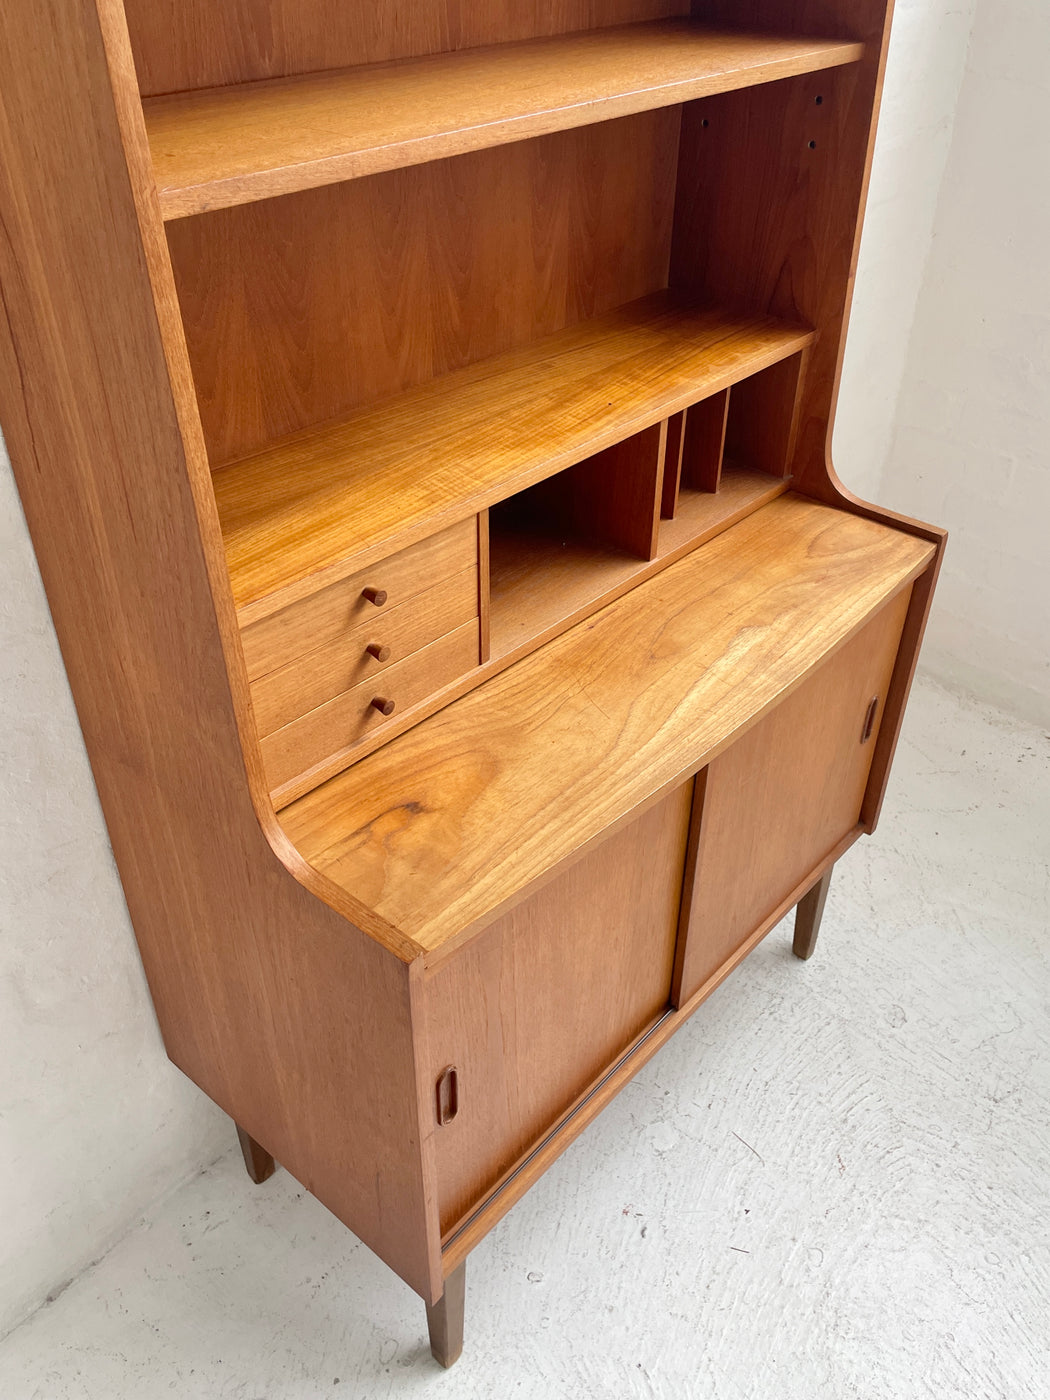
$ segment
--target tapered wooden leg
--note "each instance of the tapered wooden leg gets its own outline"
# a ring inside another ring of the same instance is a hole
[[[834,867],[830,866],[798,904],[796,909],[793,944],[793,953],[800,959],[807,960],[813,955]]]
[[[435,1359],[445,1368],[452,1366],[462,1353],[463,1344],[465,1297],[465,1273],[466,1265],[465,1260],[445,1281],[445,1291],[437,1303],[427,1306],[427,1319],[431,1350]]]
[[[237,1134],[247,1171],[252,1181],[259,1184],[267,1180],[275,1171],[275,1163],[273,1157],[243,1129],[237,1124]]]

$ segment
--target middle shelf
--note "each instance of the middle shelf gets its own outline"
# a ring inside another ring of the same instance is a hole
[[[348,417],[295,434],[261,452],[216,469],[214,487],[233,591],[244,626],[372,562],[522,491],[808,349],[816,337],[811,329],[762,316],[694,306],[666,290],[358,410]]]

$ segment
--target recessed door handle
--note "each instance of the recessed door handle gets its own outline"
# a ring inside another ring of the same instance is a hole
[[[455,1066],[448,1066],[438,1078],[436,1088],[438,1124],[444,1126],[452,1122],[458,1112],[458,1074]]]
[[[870,701],[865,716],[861,737],[861,743],[864,744],[871,738],[874,728],[878,711],[879,703],[879,698],[876,694]]]

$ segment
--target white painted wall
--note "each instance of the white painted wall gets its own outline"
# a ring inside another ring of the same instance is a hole
[[[167,1061],[162,1048],[51,620],[10,469],[0,441],[0,1066],[0,1335],[106,1249],[150,1204],[216,1157],[232,1141],[229,1120]]]
[[[1050,128],[1046,115],[1050,99],[1050,7],[1045,0],[980,0],[935,230],[929,269],[919,303],[893,443],[880,490],[886,501],[950,528],[950,540],[923,656],[927,669],[1042,724],[1050,723]]]
[[[229,1144],[229,1123],[166,1061],[157,1032],[49,615],[6,459],[0,450],[0,1060],[5,1070],[0,1105],[0,1334],[98,1255],[150,1205]],[[927,255],[974,0],[900,0],[836,437],[836,462],[847,483],[862,493],[943,520],[942,499],[914,499],[903,469],[879,486]],[[920,298],[922,334],[932,338],[937,304],[930,289]],[[907,373],[929,378],[919,341]],[[983,474],[966,489],[983,505],[990,499]],[[920,416],[922,394],[905,393],[908,422]],[[902,429],[895,451],[895,466],[914,448]],[[1031,180],[1003,200],[1014,212]],[[953,179],[965,178],[962,152],[954,158]],[[1021,44],[1035,66],[1040,45]],[[939,287],[940,263],[933,267],[930,288]],[[965,539],[955,545],[961,571]]]
[[[930,240],[951,145],[953,124],[977,0],[897,0],[868,202],[833,445],[835,467],[845,484],[864,498],[894,507],[897,502],[883,490],[882,479],[894,432],[895,411],[906,369],[910,336],[926,268]]]

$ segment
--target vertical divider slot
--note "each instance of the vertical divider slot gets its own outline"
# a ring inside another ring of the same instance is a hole
[[[601,545],[647,561],[656,558],[667,427],[665,420],[535,485],[498,508],[500,512],[510,509],[547,533]]]
[[[804,374],[809,351],[802,351],[741,382],[734,387],[732,404],[726,428],[725,457],[734,464],[754,468],[779,478],[789,476],[797,437]]]
[[[682,489],[715,493],[719,487],[726,436],[731,391],[727,389],[690,407],[687,412],[681,475]]]
[[[489,660],[491,655],[490,638],[490,612],[491,590],[489,511],[487,509],[481,511],[477,516],[478,589],[479,641],[479,664],[483,664]]]
[[[681,477],[683,453],[688,410],[683,410],[667,420],[666,442],[664,460],[661,507],[660,514],[662,519],[674,519],[677,511]]]

